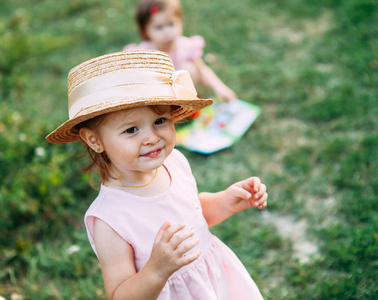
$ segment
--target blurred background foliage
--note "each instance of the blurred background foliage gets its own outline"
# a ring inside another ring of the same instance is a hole
[[[210,156],[204,156],[182,150],[190,161],[200,190],[214,191],[225,188],[231,183],[252,175],[260,176],[269,188],[269,208],[264,211],[250,210],[238,214],[211,230],[234,250],[246,266],[266,299],[375,299],[378,294],[378,286],[376,282],[378,244],[377,187],[378,107],[377,103],[378,35],[377,2],[372,0],[321,0],[312,2],[301,0],[243,0],[237,1],[183,0],[186,35],[202,34],[206,39],[205,59],[221,78],[238,93],[240,98],[261,105],[263,113],[241,141],[233,147]],[[83,162],[78,156],[83,151],[80,144],[55,146],[44,141],[46,135],[67,118],[66,78],[69,70],[80,62],[102,54],[120,51],[125,44],[139,41],[133,17],[135,1],[95,0],[5,0],[1,2],[0,19],[0,295],[8,299],[105,299],[100,269],[88,242],[82,220],[86,210],[98,192],[90,188],[87,176],[80,173]],[[309,243],[316,245],[316,250],[301,257],[299,250]],[[306,236],[297,236],[302,229]]]

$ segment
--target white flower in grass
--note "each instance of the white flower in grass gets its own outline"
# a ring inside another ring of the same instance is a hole
[[[17,293],[13,293],[11,296],[11,300],[22,300],[23,299],[21,295]]]
[[[1,296],[0,295],[0,300],[6,300],[6,298],[5,298]]]
[[[72,254],[76,252],[80,251],[80,247],[77,245],[73,245],[71,246],[67,249],[67,253],[70,254]]]
[[[19,140],[23,142],[26,141],[27,137],[28,136],[24,133],[20,133],[19,136]],[[2,300],[1,297],[0,300]]]
[[[35,154],[40,157],[44,157],[45,155],[45,149],[41,147],[37,147],[35,150]]]

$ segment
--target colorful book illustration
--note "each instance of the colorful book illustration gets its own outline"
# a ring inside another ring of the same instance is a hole
[[[178,128],[177,131],[177,146],[181,146],[189,150],[205,154],[210,154],[229,147],[239,140],[261,113],[261,108],[258,106],[239,99],[235,99],[228,103],[223,103],[215,102],[210,106],[203,109],[196,118],[189,123]]]

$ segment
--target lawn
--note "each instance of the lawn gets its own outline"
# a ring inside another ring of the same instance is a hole
[[[217,74],[245,100],[261,106],[262,114],[239,142],[229,149],[207,156],[181,149],[190,161],[200,191],[215,191],[226,188],[229,184],[253,175],[259,176],[268,185],[269,205],[265,210],[249,209],[210,229],[239,256],[259,287],[265,299],[376,299],[378,295],[377,273],[378,267],[378,178],[377,173],[378,147],[378,23],[377,2],[372,0],[321,0],[312,2],[303,0],[238,0],[182,0],[185,18],[185,35],[202,34],[206,40],[205,59]],[[135,1],[67,0],[3,0],[0,12],[0,294],[6,299],[106,299],[99,265],[87,239],[83,221],[84,213],[98,192],[90,188],[87,176],[80,173],[82,161],[78,156],[82,151],[81,144],[51,145],[44,140],[45,136],[67,118],[66,78],[69,70],[82,61],[107,53],[120,51],[125,44],[139,41],[133,17]]]

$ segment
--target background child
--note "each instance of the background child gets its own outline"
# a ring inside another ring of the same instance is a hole
[[[212,103],[212,100],[204,100],[196,98],[196,92],[188,71],[175,71],[172,62],[167,54],[159,51],[129,51],[104,55],[81,64],[71,70],[68,77],[69,107],[69,119],[47,137],[47,141],[58,144],[82,141],[92,160],[90,167],[98,170],[102,179],[101,190],[84,217],[89,239],[100,263],[108,299],[195,299],[199,300],[218,299],[262,299],[260,292],[244,267],[232,251],[211,233],[208,228],[221,222],[235,213],[253,206],[264,208],[267,202],[266,186],[255,176],[236,183],[225,190],[217,193],[198,193],[195,180],[185,157],[175,149],[175,122]]]
[[[205,44],[203,37],[198,35],[190,37],[182,37],[183,29],[182,9],[179,0],[142,0],[138,2],[136,17],[139,32],[143,40],[139,45],[135,44],[126,45],[123,50],[148,49],[160,50],[168,53],[173,61],[176,70],[184,69],[189,71],[195,84],[199,84],[213,91],[221,101],[229,101],[237,98],[236,93],[223,83],[213,71],[213,70],[204,63],[202,59],[203,51]]]

